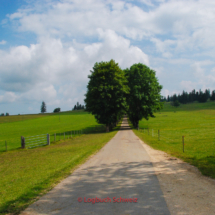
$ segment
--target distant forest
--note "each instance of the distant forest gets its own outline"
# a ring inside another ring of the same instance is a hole
[[[213,92],[211,94],[209,89],[204,90],[206,91],[204,92],[200,89],[199,91],[195,91],[195,89],[191,91],[193,92],[189,92],[189,93],[184,91],[180,94],[175,94],[171,96],[164,97],[164,95],[161,99],[161,101],[172,102],[178,101],[179,102],[183,104],[189,103],[192,102],[197,101],[201,103],[207,102],[210,98],[211,101],[215,101],[215,90],[211,91]]]
[[[80,104],[79,103],[78,101],[76,105],[75,104],[72,110],[81,110],[85,109],[85,106]]]

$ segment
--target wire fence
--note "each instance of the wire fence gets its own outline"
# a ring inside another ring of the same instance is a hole
[[[29,136],[27,136],[16,135],[18,137],[10,138],[6,139],[8,140],[0,140],[0,152],[4,152],[15,149],[20,148],[26,148],[28,149],[47,145],[52,144],[58,141],[75,138],[84,134],[99,133],[107,131],[105,129],[105,125],[98,125],[90,127],[79,130],[73,130],[48,134],[41,134]],[[24,142],[25,146],[23,144]],[[21,136],[21,140],[20,137],[20,136]]]
[[[161,143],[168,144],[168,147],[174,148],[174,151],[179,151],[197,154],[202,154],[206,153],[208,157],[209,155],[214,156],[215,154],[215,135],[214,128],[201,129],[197,128],[191,129],[181,129],[176,130],[176,129],[161,130],[149,128],[140,128],[139,131],[145,135],[150,137],[153,141],[153,142],[158,144]]]

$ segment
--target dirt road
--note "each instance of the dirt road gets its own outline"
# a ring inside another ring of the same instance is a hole
[[[79,214],[83,215],[88,214],[111,214],[124,215],[137,214],[146,215],[144,214],[158,215],[162,214],[166,215],[170,214],[175,215],[211,215],[215,214],[215,180],[202,176],[200,172],[194,167],[176,158],[171,157],[163,152],[155,150],[142,142],[130,129],[126,120],[123,119],[122,128],[110,142],[100,151],[48,193],[24,211],[21,215],[42,215],[51,214],[62,215]],[[98,201],[103,199],[103,203],[97,202],[93,205],[93,200]],[[125,202],[129,200],[132,202]]]
[[[58,214],[63,215],[78,214],[82,215],[89,214],[106,214],[111,215],[115,214],[119,215],[132,214],[149,214],[154,215],[158,214],[169,215],[170,213],[165,200],[156,175],[149,157],[143,146],[140,142],[138,137],[130,129],[125,118],[122,124],[122,128],[108,144],[99,152],[79,168],[70,176],[64,180],[48,193],[24,211],[21,215],[48,214]],[[97,202],[103,199],[105,202]],[[98,201],[93,205],[94,201]]]

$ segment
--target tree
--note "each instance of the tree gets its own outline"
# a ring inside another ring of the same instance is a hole
[[[86,110],[94,115],[98,123],[105,124],[107,133],[111,129],[122,116],[123,112],[126,108],[126,101],[125,96],[128,92],[128,88],[126,84],[127,82],[123,72],[118,65],[114,60],[110,60],[109,62],[105,62],[95,63],[93,69],[88,77],[90,79],[87,86],[87,90],[85,101],[86,105],[85,106]]]
[[[46,111],[46,105],[44,101],[43,100],[41,107],[41,113],[45,113]]]
[[[9,113],[6,113],[6,116],[9,116]]]
[[[207,101],[208,98],[207,89],[204,94],[201,90],[201,88],[199,91],[198,102],[203,103]]]
[[[79,110],[84,109],[84,105],[79,104],[79,103],[78,101],[76,105],[73,106],[75,107],[71,110]]]
[[[55,108],[53,112],[55,113],[60,112],[61,109],[59,108]]]
[[[215,101],[215,90],[213,90],[210,98],[211,101]]]
[[[125,70],[129,88],[130,88],[130,92],[128,96],[127,97],[127,103],[129,108],[128,110],[128,114],[129,118],[134,126],[139,129],[139,119],[140,121],[143,117],[144,118],[148,121],[149,117],[154,117],[153,113],[162,108],[163,104],[164,103],[160,102],[161,97],[160,92],[163,86],[159,85],[158,80],[155,75],[155,71],[150,69],[150,68],[140,63],[133,65],[128,69]]]
[[[175,100],[172,105],[175,107],[181,106],[180,105],[180,104],[178,100]]]

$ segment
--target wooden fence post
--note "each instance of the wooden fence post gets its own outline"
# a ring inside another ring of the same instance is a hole
[[[183,148],[183,154],[184,152],[184,136],[182,136],[182,140]]]
[[[51,135],[47,134],[47,145],[50,145],[50,136]]]
[[[50,134],[47,134],[47,145],[50,145]]]
[[[160,130],[158,130],[158,140],[160,140]]]
[[[24,150],[25,146],[25,139],[22,135],[21,137],[21,146]]]

